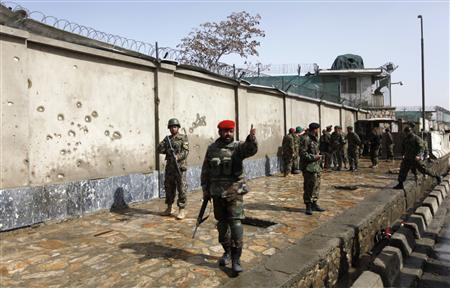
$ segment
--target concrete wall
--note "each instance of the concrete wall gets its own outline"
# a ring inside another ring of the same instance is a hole
[[[28,82],[30,134],[29,140],[30,186],[85,179],[100,178],[137,172],[146,173],[154,170],[154,146],[152,142],[154,138],[154,77],[152,69],[127,63],[36,44],[28,44]]]
[[[118,189],[127,202],[147,200],[164,194],[162,187],[164,159],[155,153],[156,144],[168,134],[166,121],[176,116],[182,124],[182,133],[187,134],[190,142],[190,155],[188,159],[188,183],[190,190],[199,187],[200,168],[207,146],[217,138],[217,122],[224,119],[236,120],[238,125],[236,132],[241,140],[245,140],[252,123],[257,130],[259,149],[258,154],[244,162],[247,178],[263,176],[279,171],[280,163],[277,154],[286,127],[306,126],[311,122],[320,122],[324,126],[351,122],[354,111],[350,108],[292,94],[287,95],[276,89],[251,85],[204,71],[170,62],[160,62],[148,57],[95,48],[44,37],[21,30],[0,26],[2,128],[1,132],[2,174],[0,190],[0,230],[12,229],[42,221],[81,215],[104,208],[109,208]],[[23,208],[32,205],[33,210]]]
[[[333,126],[342,124],[341,117],[341,112],[339,107],[332,106],[328,105],[322,105],[320,106],[321,110],[321,127],[325,127],[331,125]]]
[[[348,126],[354,126],[354,124],[356,120],[356,115],[355,111],[347,110],[343,109],[341,110],[342,116],[342,126],[344,129]]]
[[[5,34],[1,34],[0,37],[1,85],[1,119],[0,123],[1,127],[0,160],[1,158],[0,173],[0,188],[5,187],[24,186],[28,184],[29,163],[28,154],[29,129],[28,126],[28,107],[29,99],[27,91],[27,51],[25,39],[29,34],[18,30],[15,35]],[[8,28],[4,28],[0,31],[10,32]]]
[[[287,98],[287,106],[286,104],[287,112],[287,123],[288,129],[291,127],[295,128],[295,127],[300,125],[304,128],[308,126],[312,119],[317,119],[313,121],[318,121],[319,117],[319,106],[317,102],[309,102],[302,100],[298,98]]]

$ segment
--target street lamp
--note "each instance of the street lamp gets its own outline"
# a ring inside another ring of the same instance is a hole
[[[424,132],[425,130],[425,86],[424,67],[424,48],[423,29],[423,19],[422,15],[420,15],[416,16],[420,19],[421,37],[421,56],[422,84],[422,128]],[[422,137],[424,137],[424,135],[422,132]]]
[[[398,85],[403,86],[403,82],[402,81],[396,82],[391,82],[391,75],[389,75],[389,103],[390,107],[392,107],[392,103],[391,88],[392,85]]]

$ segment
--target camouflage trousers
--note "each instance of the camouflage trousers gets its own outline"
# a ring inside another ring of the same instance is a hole
[[[380,147],[370,147],[370,156],[373,167],[374,166],[378,165],[379,161],[379,155]]]
[[[399,182],[404,182],[406,179],[409,171],[410,169],[415,176],[417,174],[416,170],[418,170],[423,174],[428,175],[433,177],[438,176],[437,174],[430,169],[425,165],[424,161],[418,161],[414,159],[403,159],[401,163],[400,168],[398,179]]]
[[[293,158],[291,157],[283,157],[283,165],[284,171],[283,169],[284,174],[288,174],[292,171],[293,163]]]
[[[328,152],[324,152],[321,154],[324,154],[324,160],[325,158],[324,167],[325,169],[329,169],[331,167],[332,159],[332,154]]]
[[[244,217],[243,195],[236,195],[236,197],[228,198],[224,198],[220,196],[214,196],[212,197],[214,209],[214,216],[217,221],[218,239],[219,243],[226,247],[230,247],[243,248],[243,227],[241,221]]]
[[[345,165],[343,166],[347,166],[348,162],[348,159],[344,149],[343,147],[340,151],[341,156],[343,164]]]
[[[295,156],[292,159],[292,171],[299,170],[299,157]]]
[[[386,148],[386,153],[388,161],[389,160],[393,160],[394,158],[394,144],[390,144],[392,145],[386,145],[385,150]]]
[[[352,169],[358,169],[359,155],[359,150],[358,148],[352,149],[349,148],[347,152],[348,156],[349,168]]]
[[[164,184],[166,196],[165,204],[169,205],[173,205],[175,198],[177,190],[178,192],[177,206],[181,208],[185,208],[187,200],[187,189],[186,172],[182,171],[181,178],[177,171],[173,171],[173,169],[166,169],[165,174],[165,179]]]
[[[305,204],[314,203],[318,201],[319,195],[320,186],[321,178],[321,174],[316,172],[316,173],[309,172],[307,171],[303,171],[304,184],[303,186],[304,190],[303,199]]]
[[[337,149],[332,151],[332,161],[335,168],[341,168],[342,166],[342,162],[343,162],[341,150]]]

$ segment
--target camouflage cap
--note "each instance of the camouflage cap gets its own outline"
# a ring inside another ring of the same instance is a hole
[[[353,130],[353,126],[349,125],[348,127],[347,125],[347,129]]]
[[[335,129],[341,129],[343,128],[339,125],[334,126]]]

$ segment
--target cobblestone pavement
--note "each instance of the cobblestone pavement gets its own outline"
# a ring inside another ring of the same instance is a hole
[[[164,201],[160,199],[130,206],[128,210],[120,214],[103,211],[80,218],[56,223],[47,223],[34,228],[25,228],[0,234],[1,240],[0,287],[209,287],[218,286],[228,280],[231,274],[229,268],[219,269],[217,262],[223,251],[218,242],[213,215],[200,227],[195,240],[191,239],[201,199],[201,191],[196,191],[188,195],[188,218],[182,221],[159,215],[165,208]],[[362,160],[360,171],[354,173],[345,171],[323,173],[320,203],[328,211],[305,216],[302,198],[302,175],[296,175],[285,178],[278,175],[249,180],[251,191],[245,198],[246,216],[279,223],[268,228],[245,225],[244,249],[242,260],[244,268],[250,269],[267,257],[295,243],[298,239],[343,211],[352,207],[369,195],[395,182],[396,175],[386,173],[391,168],[398,167],[399,162],[391,163],[382,162],[379,169],[370,169],[368,161]],[[360,185],[356,190],[335,189],[334,185]]]

